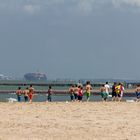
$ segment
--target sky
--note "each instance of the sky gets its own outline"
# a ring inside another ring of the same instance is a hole
[[[0,73],[3,74],[16,77],[23,77],[24,74],[30,72],[41,72],[46,73],[48,79],[54,79],[58,78],[67,79],[67,78],[74,79],[80,79],[84,78],[89,79],[102,79],[106,78],[123,79],[133,79],[140,80],[140,67],[139,63],[140,57],[140,0],[0,0]]]

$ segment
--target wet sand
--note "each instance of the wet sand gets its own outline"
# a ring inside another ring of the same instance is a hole
[[[78,103],[55,103],[33,103],[32,104],[28,103],[0,103],[0,140],[140,140],[140,102],[131,103],[121,102],[122,103],[114,102],[110,102],[104,103],[100,102]]]

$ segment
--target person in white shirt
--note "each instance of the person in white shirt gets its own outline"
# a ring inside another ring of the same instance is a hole
[[[107,81],[105,85],[104,84],[106,91],[106,92],[109,96],[110,87]]]

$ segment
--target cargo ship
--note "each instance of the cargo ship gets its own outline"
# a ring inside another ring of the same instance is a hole
[[[42,73],[28,73],[24,75],[25,80],[32,81],[46,81],[47,79],[47,78],[46,74]]]

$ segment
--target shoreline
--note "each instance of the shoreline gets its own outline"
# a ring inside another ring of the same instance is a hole
[[[124,97],[125,95],[130,96],[135,96],[135,89],[126,89],[124,92]],[[67,90],[57,90],[53,89],[52,92],[55,94],[69,94],[69,91]],[[16,90],[0,90],[0,94],[5,93],[3,94],[10,93],[16,93]],[[100,89],[93,89],[91,92],[91,94],[95,95],[99,95],[100,91]],[[38,94],[46,94],[47,92],[47,90],[35,90],[35,93]],[[111,95],[111,92],[110,93]]]

